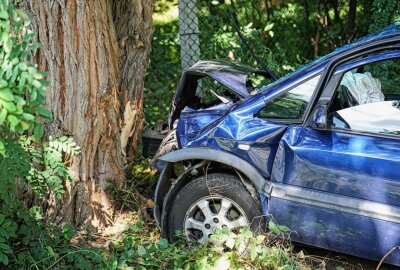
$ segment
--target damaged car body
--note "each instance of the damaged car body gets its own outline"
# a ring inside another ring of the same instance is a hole
[[[188,240],[204,242],[218,228],[227,227],[233,230],[246,225],[255,231],[265,229],[266,221],[272,218],[278,223],[291,227],[293,241],[378,261],[394,247],[400,245],[400,119],[400,25],[393,25],[379,33],[368,36],[336,50],[330,54],[315,61],[276,81],[270,73],[225,61],[202,61],[183,74],[172,104],[169,121],[170,132],[163,142],[153,161],[154,166],[161,170],[155,193],[154,215],[164,237],[172,241],[176,239],[175,230],[181,230]],[[400,251],[387,256],[385,262],[400,266]],[[263,87],[249,79],[252,73],[270,82]],[[207,76],[224,87],[212,85],[198,82]],[[203,91],[207,91],[211,102],[205,101]]]

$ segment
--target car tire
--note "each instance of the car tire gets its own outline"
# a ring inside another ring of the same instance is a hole
[[[206,242],[216,229],[226,227],[235,230],[243,226],[248,226],[253,232],[258,233],[264,232],[265,228],[265,222],[259,202],[254,199],[238,177],[230,174],[214,173],[208,175],[202,176],[192,180],[179,191],[171,205],[167,218],[167,234],[170,241],[174,241],[178,240],[177,231],[181,231],[188,241],[193,241]],[[208,207],[203,206],[208,204]]]

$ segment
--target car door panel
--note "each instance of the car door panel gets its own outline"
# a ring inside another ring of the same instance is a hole
[[[284,135],[280,141],[271,176],[272,188],[270,203],[270,214],[276,219],[278,223],[288,225],[295,233],[293,239],[300,242],[369,258],[376,258],[383,255],[394,246],[400,244],[400,160],[395,149],[400,149],[400,140],[366,136],[333,131],[322,131],[300,126],[291,126]],[[400,256],[395,256],[391,259],[400,264]],[[357,253],[351,251],[357,249]]]
[[[400,157],[397,152],[400,147],[400,140],[394,139],[384,139],[377,137],[371,137],[362,135],[348,134],[341,132],[320,131],[302,127],[290,127],[282,139],[274,163],[271,179],[273,181],[347,196],[396,206],[400,206]]]
[[[334,250],[352,255],[379,261],[392,247],[397,246],[400,242],[400,227],[398,223],[390,222],[378,219],[362,216],[333,209],[319,207],[309,204],[299,203],[295,201],[272,197],[270,201],[270,213],[274,218],[278,224],[284,224],[290,226],[292,232],[290,236],[293,241],[303,243],[322,248]],[[400,265],[400,258],[399,253],[395,252],[388,256],[385,262],[397,265]]]

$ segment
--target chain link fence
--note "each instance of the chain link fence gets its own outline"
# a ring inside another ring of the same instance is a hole
[[[203,0],[179,0],[179,28],[182,71],[187,69],[200,59],[226,58],[255,66],[260,65],[260,62],[272,65],[272,69],[278,69],[278,72],[286,72],[277,66],[279,59],[287,55],[284,51],[289,48],[291,49],[290,64],[285,66],[286,70],[290,70],[299,64],[306,62],[308,56],[303,54],[304,50],[309,52],[312,45],[294,39],[281,43],[282,33],[274,31],[276,27],[272,19],[273,11],[272,1],[276,6],[281,1],[239,0],[226,1],[222,0],[207,1]]]
[[[197,2],[197,0],[180,0],[178,4],[179,10],[179,32],[180,38],[181,56],[181,60],[182,70],[186,70],[198,61],[200,57],[200,49],[199,28]]]

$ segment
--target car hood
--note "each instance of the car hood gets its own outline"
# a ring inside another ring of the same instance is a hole
[[[198,62],[186,71],[183,74],[179,83],[171,106],[169,124],[171,129],[173,123],[179,116],[181,111],[191,102],[196,99],[196,91],[199,80],[207,76],[217,81],[225,86],[233,93],[241,99],[245,98],[246,96],[250,95],[247,85],[247,79],[250,74],[257,74],[262,75],[268,78],[270,75],[266,72],[246,65],[240,64],[227,60],[203,60]]]

